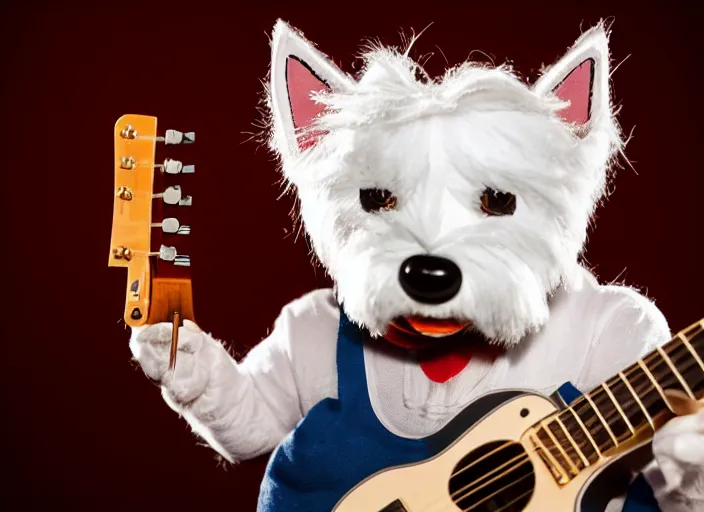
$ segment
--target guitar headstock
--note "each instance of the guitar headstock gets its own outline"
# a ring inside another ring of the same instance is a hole
[[[194,143],[195,134],[168,130],[162,138],[157,133],[157,118],[143,115],[124,115],[116,122],[114,133],[114,157],[115,191],[109,266],[127,268],[127,281],[124,320],[130,327],[169,321],[179,322],[184,319],[194,320],[188,244],[190,229],[189,221],[192,198],[186,194],[187,186],[183,184],[194,171],[194,166],[169,158],[157,161],[157,143],[168,145]]]

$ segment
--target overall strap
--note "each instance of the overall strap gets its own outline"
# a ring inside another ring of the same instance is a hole
[[[338,332],[337,349],[338,397],[341,402],[349,406],[355,404],[361,396],[368,397],[364,358],[364,343],[365,335],[362,329],[351,322],[340,306],[340,319]]]

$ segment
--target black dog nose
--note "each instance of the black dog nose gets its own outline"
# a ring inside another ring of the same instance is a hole
[[[399,275],[399,279],[402,289],[413,299],[424,304],[439,304],[449,301],[458,293],[462,280],[462,275],[459,267],[453,262],[445,258],[427,255],[416,255],[407,259],[402,263]]]

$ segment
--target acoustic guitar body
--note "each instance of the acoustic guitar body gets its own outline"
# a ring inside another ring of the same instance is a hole
[[[372,475],[345,495],[335,507],[333,512],[454,512],[461,511],[484,512],[554,512],[589,510],[603,511],[610,499],[624,492],[633,474],[633,468],[600,460],[584,470],[565,485],[559,485],[525,433],[542,419],[560,409],[552,400],[540,395],[516,391],[504,391],[486,395],[471,405],[446,427],[432,437],[435,443],[446,441],[446,447],[435,456],[423,462],[389,468]]]

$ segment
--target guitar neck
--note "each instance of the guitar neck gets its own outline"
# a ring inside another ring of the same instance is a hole
[[[566,483],[584,469],[600,460],[620,453],[624,450],[651,439],[655,432],[674,415],[665,397],[664,390],[678,390],[697,400],[704,395],[704,319],[677,334],[674,338],[578,399],[566,409],[543,420],[530,431],[530,437],[559,483]]]

